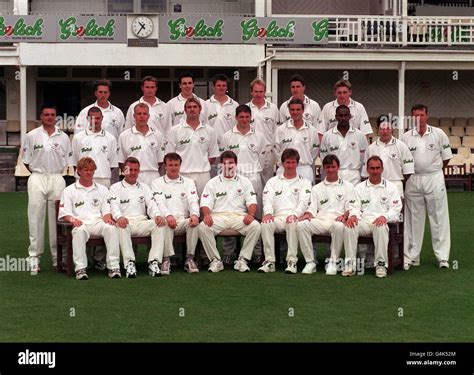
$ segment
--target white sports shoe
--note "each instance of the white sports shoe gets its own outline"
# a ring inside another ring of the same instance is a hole
[[[126,278],[135,278],[137,277],[137,273],[135,263],[134,261],[129,261],[126,266]]]
[[[171,266],[170,264],[170,260],[168,259],[163,261],[160,268],[162,276],[163,275],[170,275],[170,270]]]
[[[216,273],[221,271],[224,270],[224,266],[222,262],[216,258],[217,259],[213,259],[208,268],[208,272],[211,272]]]
[[[445,260],[443,260],[439,262],[439,268],[442,269],[449,269],[449,262]]]
[[[236,262],[235,260],[234,269],[239,271],[240,272],[250,272],[250,268],[248,267],[247,262],[244,257],[240,257]]]
[[[338,267],[337,269],[337,264],[333,261],[329,261],[326,267],[326,275],[337,275]]]
[[[119,268],[115,268],[117,269],[113,269],[109,270],[108,275],[109,279],[110,278],[116,279],[121,278],[121,273]]]
[[[86,272],[86,271],[85,267],[84,269],[79,269],[76,273],[76,279],[79,280],[88,280],[88,276]]]
[[[307,262],[304,268],[301,273],[304,274],[312,274],[317,272],[317,267],[315,262]]]
[[[377,265],[379,266],[376,266],[375,276],[379,278],[383,278],[387,276],[387,270],[385,266]]]
[[[30,271],[30,275],[35,276],[40,272],[39,261],[39,259],[35,257],[30,257],[29,262]]]
[[[404,264],[404,270],[407,271],[409,270],[412,264],[411,262],[407,262],[405,263]]]
[[[262,266],[260,268],[259,267],[257,272],[262,273],[268,273],[275,272],[275,263],[270,261],[264,261]]]
[[[149,271],[149,275],[153,277],[160,277],[161,275],[161,274],[157,260],[150,261],[148,267]]]
[[[352,264],[352,261],[347,261],[349,262],[346,262],[344,269],[342,273],[342,276],[354,276],[356,273]]]
[[[198,273],[199,271],[199,269],[194,261],[191,257],[188,257],[186,260],[184,267],[184,270],[189,273]]]
[[[285,273],[290,274],[296,274],[297,272],[297,266],[296,262],[292,261],[288,261],[287,264],[287,268],[285,269]]]

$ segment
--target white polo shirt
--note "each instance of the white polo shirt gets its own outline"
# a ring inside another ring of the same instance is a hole
[[[364,135],[370,134],[373,132],[367,113],[364,106],[360,103],[350,98],[350,102],[348,106],[351,114],[350,125],[355,128],[360,130]],[[323,108],[317,125],[318,133],[323,134],[329,130],[337,126],[337,121],[335,117],[337,107],[339,106],[337,100],[327,103]]]
[[[302,125],[298,130],[294,127],[292,119],[277,128],[275,136],[275,150],[277,157],[278,165],[281,165],[281,155],[286,148],[293,148],[297,150],[300,156],[299,165],[313,165],[314,160],[317,158],[319,150],[319,138],[316,129],[308,122],[304,120]]]
[[[208,125],[201,122],[195,130],[184,121],[184,122],[172,127],[168,135],[168,140],[166,146],[166,154],[170,152],[177,152],[182,158],[182,162],[180,171],[183,173],[200,173],[210,171],[209,158],[214,158],[220,155],[218,150],[216,133],[214,129]]]
[[[207,109],[207,120],[209,125],[213,127],[216,132],[218,145],[221,149],[222,145],[222,136],[228,131],[232,129],[236,122],[235,118],[236,114],[235,110],[240,104],[228,96],[223,106],[212,94],[211,98],[206,101]]]
[[[265,143],[263,135],[251,127],[249,131],[245,134],[242,134],[238,129],[236,124],[232,129],[225,133],[222,139],[222,151],[233,151],[238,156],[237,171],[238,174],[242,174],[246,176],[249,174],[260,173],[262,170],[262,158],[265,153]]]
[[[252,116],[251,125],[258,131],[264,135],[265,139],[265,145],[268,146],[274,144],[275,131],[281,122],[280,118],[280,114],[277,106],[269,101],[265,100],[265,104],[260,108],[259,108],[250,101],[247,105],[251,108]]]
[[[398,189],[396,185],[387,180],[382,178],[381,184],[376,185],[372,184],[368,179],[358,184],[357,185],[354,190],[354,195],[349,204],[350,210],[349,216],[355,215],[359,219],[364,219],[375,220],[377,217],[384,216],[388,222],[398,222],[400,213],[402,208],[402,201]]]
[[[94,183],[89,187],[85,187],[78,182],[77,182],[65,188],[62,194],[60,202],[58,218],[60,219],[68,215],[78,218],[85,224],[92,224],[103,218],[107,214],[111,214],[110,206],[108,201],[109,191],[105,186]]]
[[[140,217],[146,217],[147,215],[151,218],[155,218],[156,216],[160,216],[160,212],[156,203],[153,199],[152,190],[145,184],[138,182],[132,185],[123,180],[113,184],[110,188],[109,200],[113,219],[116,220],[123,216],[127,218]]]
[[[42,125],[34,129],[27,133],[23,145],[23,163],[28,164],[31,171],[38,173],[58,173],[62,174],[66,167],[72,165],[71,159],[72,153],[71,145],[69,137],[57,127],[50,137]]]
[[[415,166],[415,173],[417,174],[437,172],[443,169],[443,161],[451,159],[453,156],[447,135],[440,129],[428,125],[425,132],[422,137],[415,128],[403,134],[402,139],[413,155]]]
[[[171,127],[171,120],[168,109],[167,104],[156,97],[153,105],[151,105],[147,102],[143,100],[143,96],[139,100],[132,103],[128,109],[126,116],[125,123],[125,130],[130,128],[136,124],[135,120],[133,116],[134,112],[134,109],[137,104],[143,103],[148,105],[150,117],[148,121],[148,125],[154,128],[162,133],[166,137],[167,134]]]
[[[198,217],[200,216],[199,209],[199,199],[194,181],[191,179],[180,175],[177,179],[174,180],[165,175],[154,180],[151,187],[154,199],[157,203],[164,217],[171,215],[177,218],[183,219],[194,215]]]
[[[345,169],[358,170],[362,168],[365,158],[365,152],[368,146],[367,140],[364,134],[360,130],[356,129],[351,126],[347,132],[345,137],[340,133],[337,127],[335,127],[323,134],[320,150],[320,157],[322,161],[327,154],[334,154],[340,159],[340,169],[345,170]]]
[[[200,205],[202,207],[208,207],[212,213],[237,213],[246,214],[250,205],[257,204],[256,195],[251,182],[248,178],[237,174],[232,179],[224,178],[221,174],[211,179],[206,185],[202,194]]]
[[[167,103],[168,110],[170,114],[171,122],[171,127],[175,126],[182,122],[186,120],[186,115],[184,110],[184,106],[187,99],[183,97],[180,92],[179,95],[171,99]],[[193,94],[194,98],[198,99],[202,106],[200,115],[200,119],[202,123],[207,123],[207,106],[205,101],[197,96],[198,95]]]
[[[111,178],[111,168],[119,167],[118,166],[117,143],[114,137],[109,133],[102,130],[96,133],[88,129],[87,129],[74,136],[72,143],[72,165],[76,167],[79,160],[84,157],[90,157],[95,161],[97,168],[94,174],[94,177],[99,178]]]
[[[101,125],[102,129],[111,134],[118,140],[119,135],[123,132],[125,123],[125,119],[123,114],[121,110],[117,107],[108,102],[109,106],[105,108],[100,107],[96,101],[95,103],[83,108],[77,117],[74,132],[76,134],[88,128],[89,128],[90,123],[87,118],[88,110],[92,107],[97,107],[101,109],[103,116],[102,124]]]
[[[304,104],[304,108],[303,119],[305,120],[315,127],[317,126],[319,118],[321,113],[321,109],[318,103],[305,95],[303,100]],[[288,104],[292,98],[286,101],[281,105],[280,110],[280,116],[281,122],[288,122],[291,118],[289,111]]]
[[[283,174],[269,179],[263,190],[263,215],[271,214],[272,215],[284,215],[288,216],[293,215],[300,216],[304,214],[310,202],[311,194],[311,182],[299,175],[291,179],[284,178]]]
[[[383,162],[383,172],[382,177],[390,181],[404,181],[404,175],[414,174],[414,164],[413,157],[405,143],[394,137],[387,143],[383,143],[379,138],[368,147],[365,154],[365,160],[362,175],[364,177],[368,177],[366,166],[367,160],[372,156],[379,156]]]
[[[156,130],[152,127],[148,127],[148,131],[145,136],[134,127],[128,129],[121,134],[119,140],[119,144],[118,159],[119,163],[124,163],[127,157],[132,156],[136,158],[140,161],[140,171],[158,171],[158,163],[163,162],[164,154],[164,138],[161,132]]]
[[[330,182],[325,179],[312,188],[311,199],[311,203],[307,211],[311,212],[313,216],[316,216],[318,212],[325,212],[340,215],[344,214],[349,208],[349,201],[352,199],[354,191],[354,186],[349,182],[339,178],[338,181]]]

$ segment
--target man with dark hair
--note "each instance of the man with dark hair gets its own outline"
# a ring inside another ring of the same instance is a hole
[[[336,110],[337,126],[327,131],[323,136],[320,149],[321,159],[330,154],[335,154],[340,159],[340,167],[339,176],[345,180],[350,182],[356,186],[360,181],[361,171],[363,167],[365,158],[365,152],[368,146],[367,140],[364,134],[359,130],[350,125],[351,114],[349,108],[345,105],[340,105]]]
[[[28,220],[30,244],[28,250],[30,271],[31,275],[37,275],[40,270],[40,259],[44,251],[44,236],[46,208],[48,209],[49,243],[54,267],[63,260],[57,260],[55,200],[59,199],[65,187],[65,182],[62,174],[66,167],[70,166],[72,153],[71,146],[68,136],[55,126],[57,112],[56,107],[49,105],[42,105],[40,113],[41,125],[27,133],[23,143],[22,156],[23,162],[28,170],[32,173],[28,180]]]
[[[275,136],[275,154],[280,161],[284,149],[293,148],[297,150],[301,158],[301,162],[298,167],[297,173],[307,179],[312,183],[314,182],[314,162],[318,155],[319,149],[319,141],[316,129],[307,121],[303,118],[304,108],[304,104],[302,100],[298,99],[291,99],[288,103],[289,111],[291,118],[284,124],[277,128]],[[279,163],[279,168],[276,175],[283,173],[283,169],[280,162]]]
[[[320,137],[325,133],[337,125],[336,110],[340,105],[344,105],[348,107],[351,115],[350,122],[351,127],[360,130],[364,135],[368,135],[373,132],[371,126],[365,107],[360,103],[351,98],[352,92],[352,84],[347,80],[342,79],[334,84],[334,94],[337,99],[324,105],[320,117],[316,126]]]
[[[113,135],[117,142],[119,137],[119,136],[124,129],[125,119],[121,110],[117,107],[111,104],[108,100],[111,94],[111,82],[107,80],[100,80],[95,82],[94,89],[94,94],[96,98],[96,102],[82,109],[77,117],[74,132],[75,134],[89,128],[90,122],[88,116],[88,112],[91,107],[99,107],[103,114],[102,129],[107,132]]]
[[[258,271],[266,273],[275,271],[275,254],[274,233],[286,232],[286,237],[288,245],[287,259],[287,267],[284,273],[295,274],[297,271],[297,253],[298,249],[297,222],[307,209],[310,200],[311,192],[311,184],[308,180],[297,174],[297,168],[299,160],[299,155],[297,150],[291,148],[287,148],[282,152],[281,161],[283,168],[283,173],[273,177],[266,183],[263,193],[263,214],[261,230],[265,256],[265,261]]]
[[[338,264],[343,244],[344,224],[349,214],[349,202],[353,194],[354,187],[351,183],[343,180],[338,176],[340,162],[336,155],[330,154],[325,156],[322,163],[326,176],[324,180],[312,188],[311,197],[311,203],[309,207],[302,217],[297,226],[298,236],[302,253],[305,257],[307,264],[302,273],[310,274],[316,272],[316,264],[311,239],[313,234],[322,235],[331,234],[330,257],[326,262],[326,275],[336,275],[338,270]]]
[[[441,129],[428,125],[428,111],[426,106],[420,104],[413,107],[411,113],[416,122],[416,126],[402,135],[402,139],[412,153],[415,165],[415,172],[407,182],[405,192],[406,201],[405,220],[405,253],[405,269],[409,269],[411,265],[418,266],[420,262],[420,256],[425,228],[425,219],[427,211],[430,223],[432,242],[432,246],[439,268],[449,268],[450,242],[450,227],[448,205],[443,169],[452,157],[452,153],[448,137]]]
[[[107,248],[106,261],[107,261],[108,275],[111,278],[121,278],[119,261],[120,257],[119,238],[117,229],[111,215],[110,205],[108,200],[109,196],[109,190],[102,185],[93,182],[93,177],[96,166],[94,160],[88,157],[85,157],[78,161],[77,170],[79,177],[79,181],[67,187],[62,193],[59,210],[58,218],[73,224],[72,235],[73,257],[77,280],[87,280],[88,276],[86,272],[87,266],[86,243],[91,236],[98,236],[103,237]]]
[[[280,110],[280,117],[283,122],[289,121],[291,118],[289,111],[288,103],[293,99],[298,99],[304,102],[304,109],[303,118],[312,125],[316,127],[321,111],[319,104],[305,95],[306,85],[304,80],[302,76],[298,74],[294,74],[289,80],[291,95],[290,99],[286,101],[281,105]]]
[[[365,154],[366,160],[375,155],[380,157],[384,164],[384,168],[383,177],[396,185],[401,196],[404,197],[403,185],[414,172],[414,166],[413,157],[405,143],[393,136],[393,129],[392,122],[388,115],[382,115],[377,118],[377,127],[379,138],[368,147]],[[362,177],[368,177],[365,167],[362,172]]]
[[[167,104],[158,98],[156,95],[158,87],[158,82],[156,78],[152,76],[147,76],[142,79],[141,88],[143,94],[141,98],[130,105],[126,114],[125,129],[129,129],[136,124],[133,115],[135,106],[140,103],[146,103],[149,107],[149,115],[150,113],[149,125],[162,133],[166,139],[167,134],[171,127],[171,120]]]
[[[195,273],[199,271],[194,259],[196,246],[198,241],[199,207],[199,199],[194,181],[180,174],[180,170],[182,159],[180,155],[173,152],[165,155],[164,159],[164,163],[166,174],[153,181],[152,186],[153,195],[156,202],[166,221],[166,226],[165,231],[159,242],[159,253],[161,257],[157,260],[161,263],[161,273],[168,276],[170,272],[170,256],[174,255],[173,242],[173,236],[176,234],[182,234],[186,233],[186,244],[187,248],[186,259],[184,269],[189,273]]]
[[[235,110],[240,104],[227,95],[228,85],[228,78],[222,74],[218,74],[212,78],[214,93],[206,102],[207,108],[207,120],[210,126],[212,126],[216,132],[217,139],[220,152],[224,151],[222,143],[222,138],[225,133],[233,128],[235,121]],[[216,176],[218,172],[217,169],[218,164],[214,163],[211,172],[211,177]]]
[[[148,258],[149,270],[149,274],[155,277],[160,275],[160,271],[158,267],[158,260],[160,256],[158,243],[164,235],[165,227],[165,220],[156,203],[153,199],[153,195],[150,187],[143,183],[137,182],[140,171],[140,162],[134,157],[129,157],[125,160],[123,169],[124,173],[124,179],[111,186],[109,199],[111,207],[112,218],[115,220],[118,231],[122,256],[127,278],[135,278],[137,274],[135,263],[135,257],[131,237],[134,236],[151,236],[151,247]]]
[[[101,184],[109,188],[111,184],[112,169],[118,168],[117,142],[114,136],[102,129],[103,113],[98,107],[91,107],[88,111],[87,115],[90,123],[89,127],[74,136],[72,143],[72,164],[77,167],[77,162],[82,158],[88,156],[94,159],[97,165],[97,169],[94,174],[94,182]]]
[[[195,182],[198,194],[202,193],[204,187],[210,178],[210,172],[211,166],[219,155],[216,132],[211,126],[201,120],[200,116],[202,108],[200,100],[194,97],[190,97],[184,106],[186,117],[184,121],[172,127],[169,133],[166,148],[166,153],[175,152],[182,157],[181,174],[191,179]]]
[[[193,97],[199,101],[201,105],[200,119],[203,123],[207,123],[207,106],[205,101],[194,94],[195,79],[193,74],[189,72],[183,72],[179,77],[179,82],[180,94],[170,100],[167,104],[171,119],[171,127],[175,126],[182,122],[186,119],[185,104],[188,99]]]
[[[260,236],[260,225],[255,219],[257,208],[256,194],[249,179],[236,173],[237,165],[237,155],[231,151],[226,151],[220,156],[223,172],[209,181],[204,189],[201,199],[201,211],[204,219],[199,226],[199,235],[205,251],[210,261],[208,272],[219,272],[224,268],[219,254],[216,247],[215,235],[227,229],[233,229],[246,236],[238,259],[235,263],[234,269],[243,272],[251,271],[247,264],[251,258],[253,250]]]
[[[360,183],[354,188],[354,194],[349,204],[349,216],[345,222],[344,233],[345,261],[343,276],[352,276],[356,274],[356,253],[358,238],[359,236],[372,235],[375,247],[375,255],[374,266],[376,267],[375,276],[381,278],[386,277],[387,273],[388,261],[389,222],[398,222],[400,213],[402,208],[402,202],[397,187],[389,181],[382,178],[383,168],[383,162],[379,156],[371,156],[367,162],[367,170],[369,177],[367,180]]]

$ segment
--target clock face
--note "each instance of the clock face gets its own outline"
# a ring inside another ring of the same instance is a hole
[[[140,16],[135,18],[132,22],[132,31],[134,35],[140,38],[145,38],[149,37],[152,33],[154,28],[153,21],[148,17],[144,16]]]

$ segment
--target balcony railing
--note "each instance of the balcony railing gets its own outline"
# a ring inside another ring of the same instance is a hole
[[[465,46],[474,45],[474,17],[409,17],[405,19],[397,16],[329,16],[329,44],[338,44],[359,46],[364,45],[414,46],[419,45],[454,46]]]

